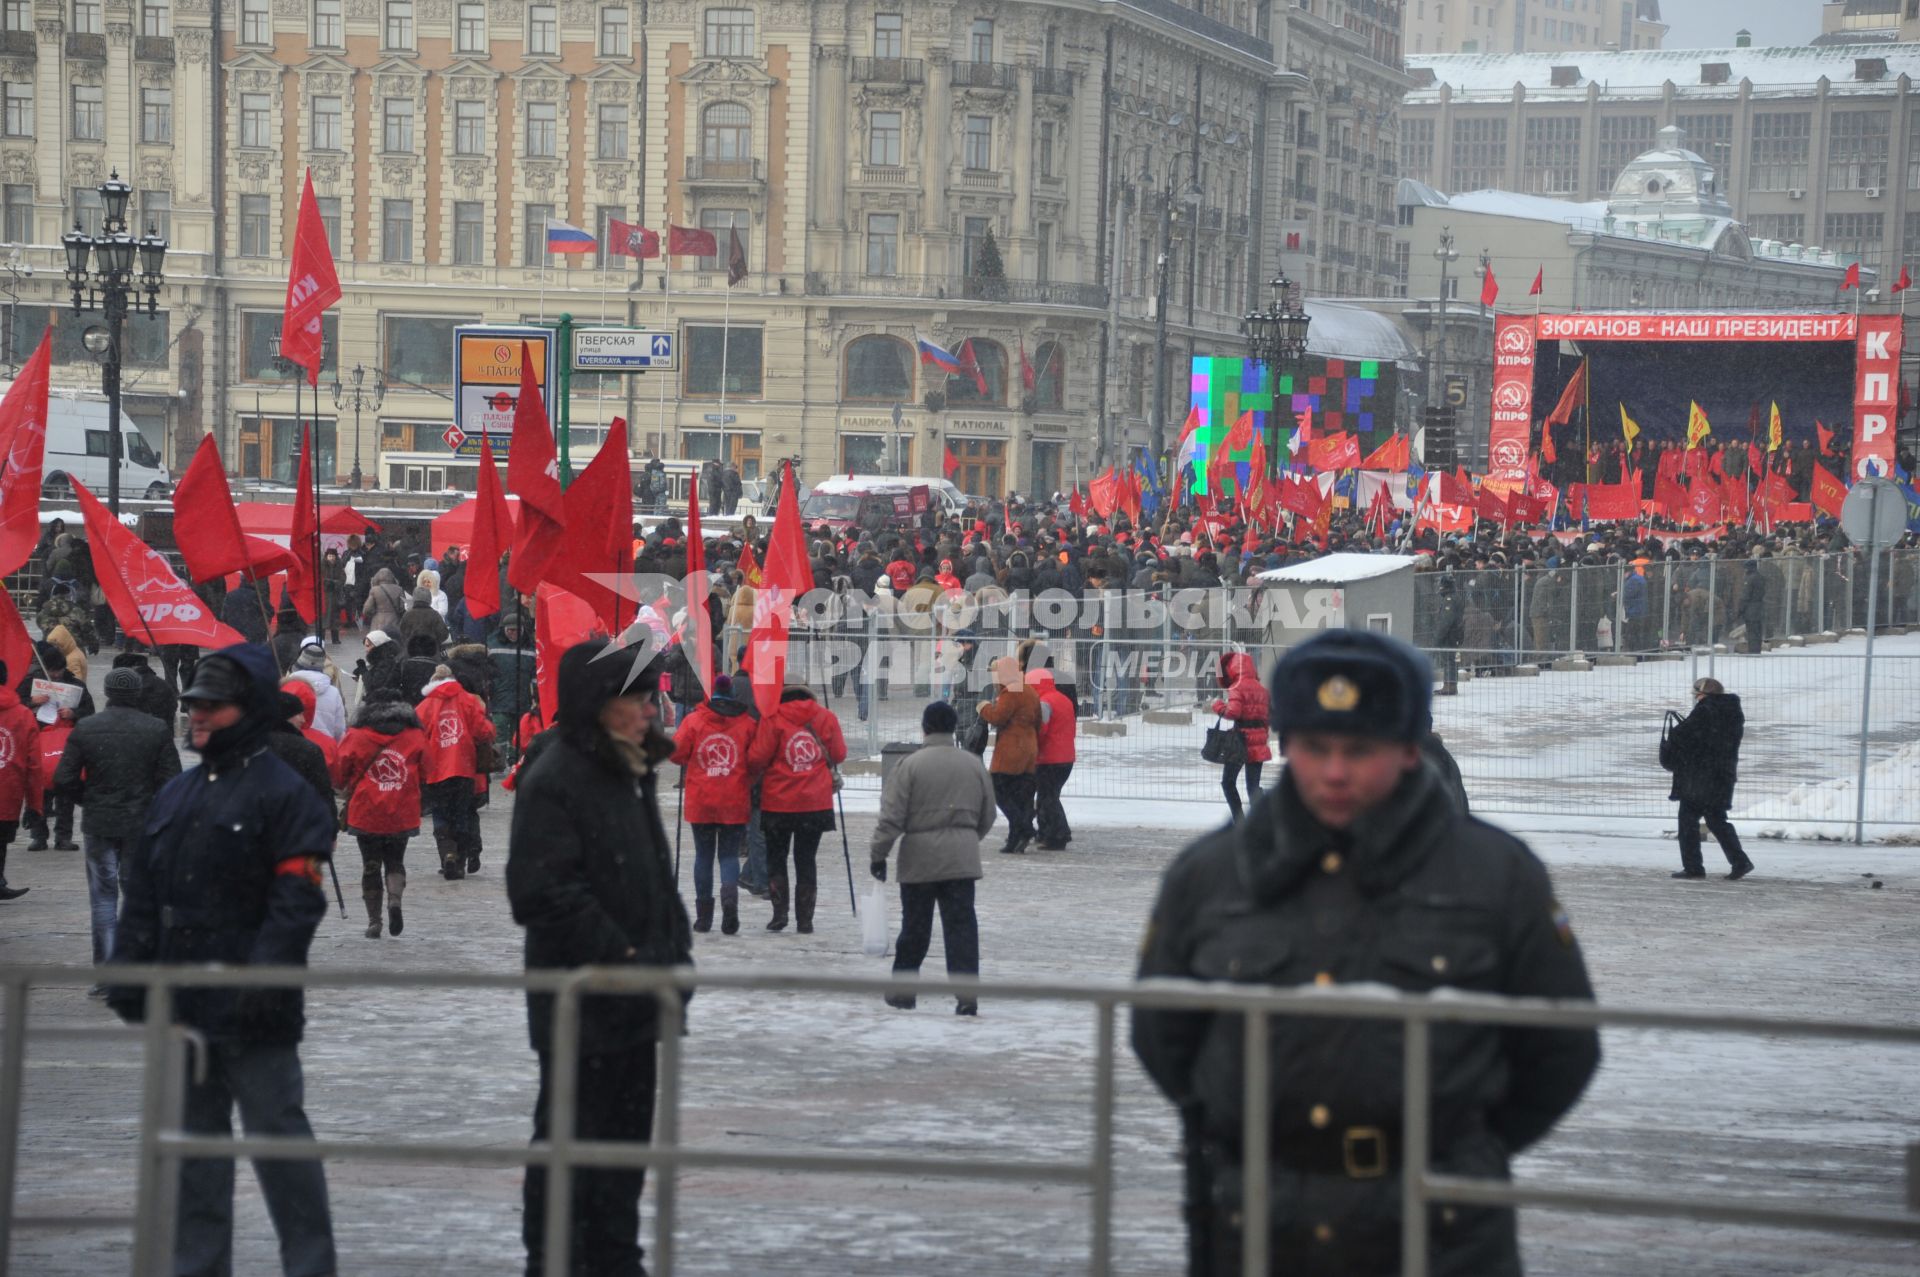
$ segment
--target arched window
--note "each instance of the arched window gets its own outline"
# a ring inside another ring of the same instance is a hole
[[[848,400],[906,403],[913,399],[913,352],[906,342],[898,338],[882,335],[869,335],[856,338],[846,349],[843,399]]]
[[[708,107],[703,116],[702,158],[711,161],[741,161],[750,159],[752,154],[751,119],[747,106],[732,102],[721,102]]]
[[[995,342],[981,339],[972,339],[971,346],[975,361],[986,387],[986,394],[981,393],[970,370],[949,376],[946,391],[949,403],[994,406],[1006,406],[1008,359],[1005,347]]]
[[[1063,409],[1064,393],[1064,364],[1065,352],[1062,344],[1055,340],[1039,344],[1032,361],[1035,375],[1034,406],[1036,411],[1059,411]]]

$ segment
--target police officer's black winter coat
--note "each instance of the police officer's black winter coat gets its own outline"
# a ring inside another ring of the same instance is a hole
[[[1585,999],[1592,996],[1584,965],[1540,863],[1519,841],[1458,811],[1432,765],[1422,763],[1388,800],[1342,834],[1327,830],[1306,811],[1288,775],[1252,808],[1244,824],[1209,835],[1186,850],[1167,871],[1143,950],[1139,975],[1283,986],[1374,982],[1416,992],[1450,989],[1513,995]],[[1372,1277],[1399,1272],[1402,1031],[1396,1020],[1347,1021],[1277,1017],[1271,1020],[1272,1245],[1290,1277]],[[1597,1033],[1435,1025],[1432,1040],[1433,1167],[1444,1172],[1503,1179],[1511,1156],[1541,1138],[1576,1101],[1598,1064]],[[1187,1113],[1211,1170],[1204,1274],[1239,1273],[1243,1034],[1239,1016],[1141,1009],[1133,1019],[1133,1048],[1160,1088]],[[1511,1212],[1462,1207],[1433,1214],[1433,1271],[1437,1277],[1500,1277],[1521,1272]]]
[[[623,688],[630,663],[617,657],[597,662],[563,662],[559,674],[558,725],[531,750],[517,780],[506,879],[513,918],[526,929],[525,962],[527,969],[633,964],[669,966],[691,964],[691,928],[673,879],[668,840],[657,806],[652,764],[641,777],[596,723],[600,708]],[[627,1051],[657,1039],[657,1004],[651,996],[598,996],[582,999],[579,1048],[583,1055]],[[552,994],[529,994],[529,1032],[535,1051],[551,1050]],[[661,734],[645,752],[653,765],[671,753],[671,742]],[[657,678],[657,665],[641,678]]]
[[[1700,698],[1687,718],[1673,727],[1667,742],[1673,777],[1670,799],[1681,801],[1705,811],[1724,810],[1730,806],[1737,777],[1737,761],[1744,730],[1744,717],[1738,694],[1713,693]]]

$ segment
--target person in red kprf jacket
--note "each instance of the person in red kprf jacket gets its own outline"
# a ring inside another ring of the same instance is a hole
[[[1249,806],[1259,797],[1262,765],[1272,757],[1269,741],[1269,693],[1260,680],[1253,658],[1248,653],[1228,653],[1222,660],[1219,680],[1227,689],[1227,696],[1212,703],[1210,711],[1229,719],[1240,731],[1245,744],[1245,768],[1247,799]],[[1221,783],[1234,823],[1242,819],[1243,811],[1237,791],[1237,782],[1243,766],[1237,762],[1228,762],[1224,767]]]
[[[713,863],[717,852],[720,871],[721,934],[737,934],[739,855],[744,846],[751,805],[748,758],[756,723],[744,704],[733,697],[731,679],[721,674],[714,678],[711,697],[688,714],[675,734],[672,762],[683,770],[685,818],[692,824],[695,852],[696,918],[692,930],[703,933],[710,931],[714,912]]]
[[[782,931],[788,922],[789,884],[786,858],[791,847],[794,865],[792,903],[797,932],[811,933],[817,890],[816,855],[822,833],[834,829],[833,798],[836,777],[833,768],[846,759],[847,751],[837,716],[816,701],[811,690],[792,681],[781,691],[780,702],[756,727],[748,763],[761,782],[761,825],[766,838],[770,893],[774,913],[766,929]],[[790,680],[798,677],[798,671],[789,671]]]
[[[42,789],[39,766],[39,725],[33,712],[24,705],[8,683],[6,667],[0,662],[0,901],[14,900],[27,893],[29,889],[8,887],[5,872],[7,851],[15,837],[24,811],[40,812],[42,804]]]
[[[384,688],[374,692],[362,703],[333,763],[334,786],[346,799],[346,831],[355,836],[363,859],[362,892],[368,915],[367,939],[382,935],[383,878],[388,931],[396,937],[404,930],[402,901],[406,880],[404,857],[409,839],[419,831],[422,807],[422,773],[427,739],[415,710]]]
[[[496,732],[483,702],[456,681],[447,666],[440,665],[426,684],[423,697],[415,708],[425,734],[423,789],[425,804],[432,814],[434,835],[445,879],[456,880],[479,870],[480,862],[476,800],[477,784],[484,783],[477,759],[477,743],[493,741]]]

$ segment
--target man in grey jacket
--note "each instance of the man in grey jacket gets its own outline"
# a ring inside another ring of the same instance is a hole
[[[871,872],[877,880],[886,881],[888,852],[899,842],[899,887],[903,919],[892,970],[898,979],[916,975],[929,947],[934,909],[939,909],[949,977],[978,975],[978,930],[974,904],[974,884],[981,876],[980,843],[994,825],[997,811],[991,778],[978,756],[954,746],[955,709],[945,701],[934,701],[923,712],[924,747],[900,762],[883,788],[880,817],[870,839]],[[900,1009],[914,1009],[917,998],[911,993],[886,994],[887,1005]],[[977,1000],[964,996],[957,999],[956,1014],[977,1015]]]

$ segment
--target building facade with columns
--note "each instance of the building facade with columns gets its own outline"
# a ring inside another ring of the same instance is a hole
[[[711,4],[693,0],[6,0],[0,4],[0,71],[7,93],[0,141],[9,351],[17,360],[53,317],[59,384],[98,385],[59,277],[61,230],[97,215],[92,186],[116,169],[136,187],[134,208],[172,240],[160,318],[137,325],[129,353],[129,410],[175,465],[210,430],[241,477],[286,479],[314,402],[273,357],[302,178],[310,170],[346,294],[327,319],[328,347],[319,396],[321,474],[395,487],[471,486],[473,470],[440,440],[452,417],[452,330],[458,323],[575,320],[672,329],[681,347],[674,374],[578,376],[570,402],[579,446],[618,414],[629,420],[636,453],[735,458],[749,476],[777,457],[799,457],[803,477],[880,468],[935,475],[950,450],[968,492],[1046,491],[1063,487],[1183,416],[1190,354],[1242,354],[1241,316],[1264,300],[1294,206],[1300,99],[1336,101],[1363,71],[1370,130],[1390,140],[1397,84],[1394,5],[1382,23],[1290,23],[1288,9],[1233,0],[991,0],[956,6],[912,0]],[[715,231],[717,256],[642,260],[605,252],[612,218],[664,231],[669,224]],[[594,254],[548,254],[543,230],[551,217],[588,229],[601,243]],[[981,376],[950,377],[917,358],[918,340],[971,351]],[[1389,291],[1379,252],[1355,250],[1354,287]],[[1157,297],[1165,288],[1166,396],[1156,414]],[[737,234],[748,273],[729,288],[726,255]],[[351,371],[363,372],[357,415]]]

